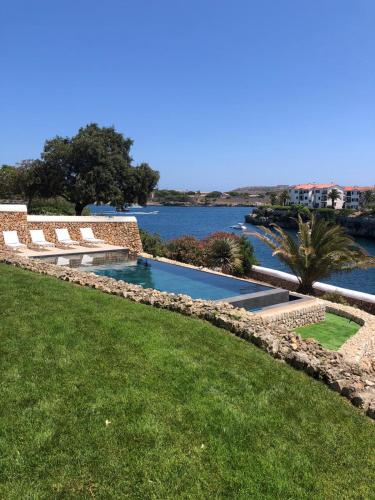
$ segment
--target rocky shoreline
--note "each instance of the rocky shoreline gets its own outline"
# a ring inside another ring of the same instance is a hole
[[[271,208],[255,208],[253,212],[245,216],[245,222],[255,225],[262,225],[267,227],[274,223],[285,229],[295,229],[297,226],[294,220],[294,217],[288,210],[275,208],[269,207]],[[349,235],[356,237],[361,237],[375,239],[375,215],[338,215],[334,217],[334,222],[346,228]]]

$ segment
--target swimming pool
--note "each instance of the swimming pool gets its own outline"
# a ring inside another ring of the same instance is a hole
[[[256,283],[219,275],[207,272],[145,258],[132,256],[126,251],[113,251],[109,252],[98,252],[83,254],[68,254],[57,256],[39,257],[44,260],[59,265],[63,265],[80,269],[80,270],[93,272],[98,275],[106,276],[131,283],[140,285],[145,288],[150,288],[171,293],[188,295],[195,299],[218,300],[240,295],[244,295],[273,290],[273,288]]]

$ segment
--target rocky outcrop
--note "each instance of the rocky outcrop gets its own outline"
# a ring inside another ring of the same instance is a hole
[[[328,212],[316,212],[317,216],[325,218],[346,228],[347,233],[355,237],[375,238],[375,215],[341,215],[330,209]],[[280,227],[288,229],[295,229],[297,226],[295,219],[297,213],[287,207],[283,208],[265,208],[255,208],[252,213],[245,216],[245,222],[255,225],[262,225],[268,227],[273,223],[277,223]]]
[[[288,327],[277,323],[271,325],[261,318],[243,309],[238,309],[224,302],[196,300],[184,295],[176,295],[151,289],[144,289],[140,286],[109,278],[65,267],[61,267],[38,260],[33,260],[5,253],[0,253],[0,261],[12,265],[50,276],[79,285],[93,288],[137,302],[147,304],[203,319],[257,345],[277,359],[283,360],[298,369],[304,370],[308,374],[325,382],[334,390],[346,397],[356,406],[360,408],[370,417],[375,419],[375,378],[363,372],[356,366],[346,362],[342,354],[324,349],[320,344],[313,340],[303,340],[297,335],[289,331]]]
[[[371,238],[375,238],[375,215],[371,216],[341,216],[337,217],[336,222],[341,225],[345,227],[347,231],[351,236],[360,237]]]

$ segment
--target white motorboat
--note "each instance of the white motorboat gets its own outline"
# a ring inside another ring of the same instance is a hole
[[[230,226],[232,229],[239,230],[246,230],[247,228],[245,224],[240,222],[237,223],[237,224]]]

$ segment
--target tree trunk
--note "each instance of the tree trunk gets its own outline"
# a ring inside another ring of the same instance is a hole
[[[315,295],[315,292],[312,283],[300,283],[297,289],[297,292],[302,294],[311,295]]]
[[[84,204],[77,202],[75,205],[75,214],[78,216],[82,215],[82,212],[85,206]]]

